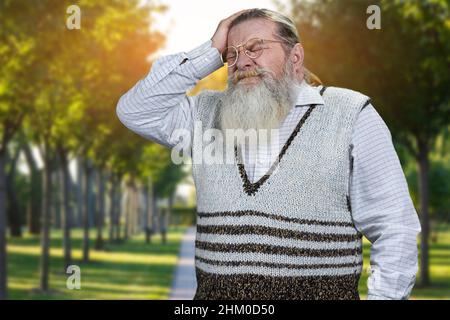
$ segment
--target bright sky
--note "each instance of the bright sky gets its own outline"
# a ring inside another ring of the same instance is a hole
[[[159,0],[159,3],[167,5],[170,8],[164,13],[154,17],[158,20],[154,28],[161,31],[166,34],[166,47],[159,52],[159,55],[171,54],[183,51],[188,51],[200,45],[212,37],[220,21],[238,11],[251,8],[265,8],[273,10],[278,10],[272,0]]]

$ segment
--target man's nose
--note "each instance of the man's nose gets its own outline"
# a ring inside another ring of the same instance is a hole
[[[250,58],[244,53],[244,49],[240,50],[236,64],[238,70],[242,70],[245,71],[254,68],[255,64],[254,60]]]

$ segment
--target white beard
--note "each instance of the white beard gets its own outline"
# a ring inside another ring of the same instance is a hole
[[[269,70],[257,67],[256,71],[261,74],[261,81],[257,84],[253,84],[249,86],[239,82],[235,85],[231,76],[228,80],[228,88],[221,100],[222,104],[220,115],[221,129],[240,129],[244,130],[253,129],[258,131],[261,129],[278,129],[280,125],[292,108],[295,101],[295,85],[299,81],[294,77],[293,66],[291,62],[286,62],[282,77],[278,80],[274,78],[273,73]]]

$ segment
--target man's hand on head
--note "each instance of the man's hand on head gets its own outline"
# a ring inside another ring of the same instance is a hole
[[[236,18],[243,13],[250,10],[251,9],[245,9],[247,10],[242,10],[238,12],[237,12],[225,19],[220,22],[215,32],[215,33],[211,39],[212,41],[212,46],[218,49],[219,53],[222,54],[227,46],[227,38],[230,25],[235,18]]]

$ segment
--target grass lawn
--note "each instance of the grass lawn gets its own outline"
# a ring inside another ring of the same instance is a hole
[[[420,288],[416,284],[409,299],[450,299],[450,225],[441,225],[437,232],[437,243],[430,243],[430,275],[432,286],[425,288]],[[361,299],[365,299],[367,295],[367,286],[366,286],[368,274],[367,269],[370,264],[370,244],[365,238],[363,251],[364,259],[364,268],[359,285]],[[420,279],[418,277],[415,283],[419,283]]]
[[[72,232],[73,258],[73,264],[79,265],[81,269],[81,290],[70,290],[66,288],[67,275],[63,269],[62,235],[61,231],[53,231],[51,235],[50,288],[53,292],[49,295],[40,294],[35,290],[39,285],[39,268],[40,254],[39,237],[26,235],[22,239],[8,238],[8,277],[9,299],[168,299],[174,268],[177,258],[181,237],[185,229],[180,227],[170,229],[166,245],[161,244],[159,235],[152,238],[152,244],[146,244],[143,235],[134,237],[123,243],[112,245],[106,245],[104,251],[97,251],[93,249],[90,252],[90,262],[86,264],[81,263],[82,251],[82,231],[77,229]],[[91,248],[93,248],[95,232],[91,231]]]

